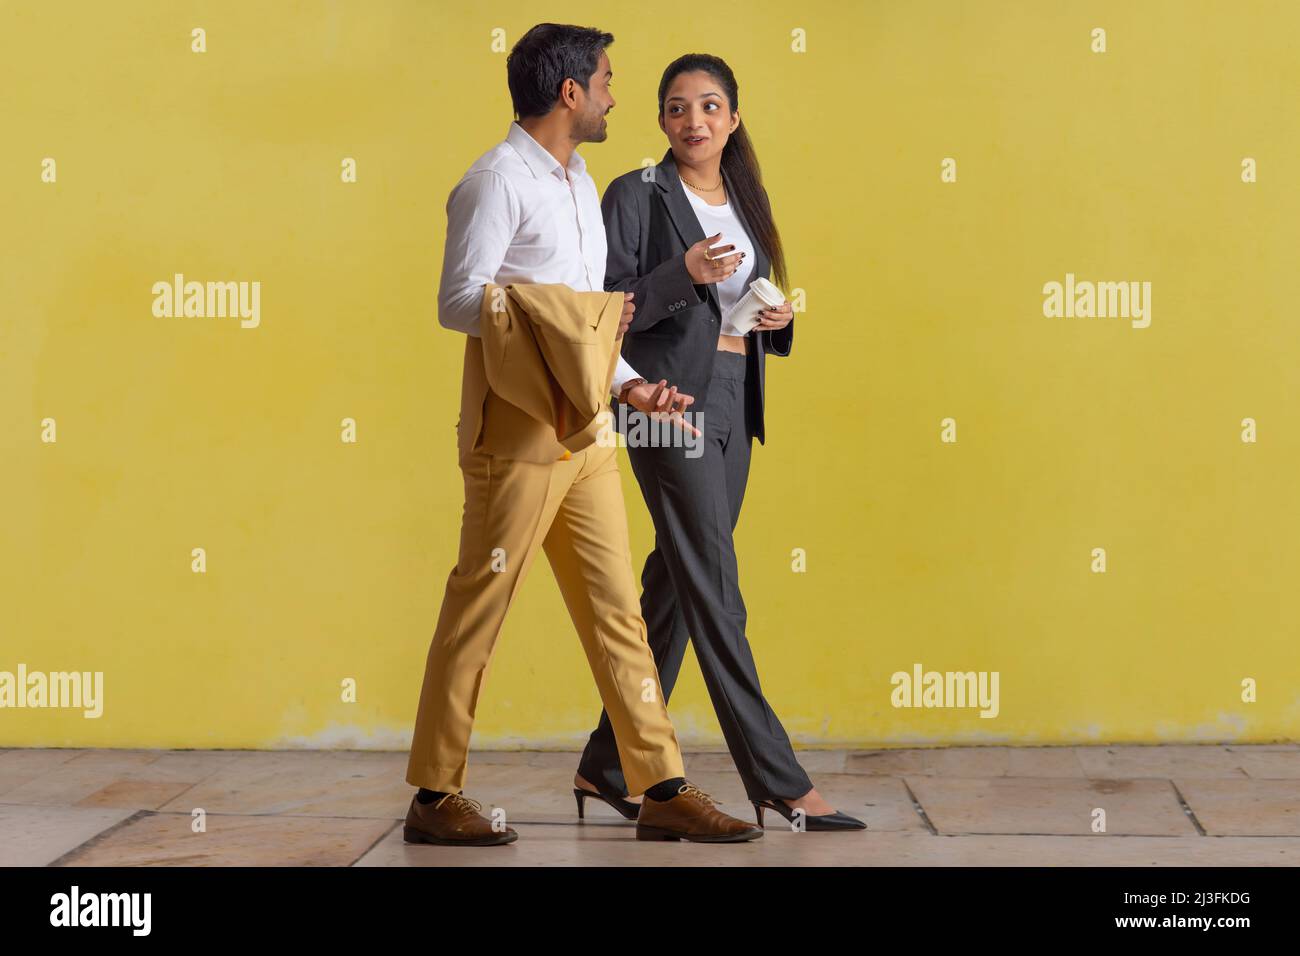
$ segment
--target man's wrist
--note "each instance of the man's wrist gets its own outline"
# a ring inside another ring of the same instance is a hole
[[[644,384],[647,380],[641,377],[635,377],[625,381],[621,386],[617,397],[619,404],[626,404],[628,394],[632,388],[640,384]]]

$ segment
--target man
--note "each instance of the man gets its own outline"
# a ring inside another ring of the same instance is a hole
[[[595,186],[574,146],[606,139],[606,114],[615,105],[609,90],[608,32],[542,23],[520,38],[506,62],[516,120],[504,141],[476,160],[447,201],[448,229],[438,303],[440,324],[467,334],[458,446],[466,493],[458,562],[449,576],[438,625],[430,647],[406,779],[417,788],[403,829],[406,841],[450,845],[489,845],[513,842],[517,833],[480,815],[481,804],[462,796],[470,734],[480,688],[500,627],[539,546],[544,549],[582,642],[616,737],[631,794],[644,793],[636,838],[729,842],[757,839],[763,830],[719,812],[707,796],[685,781],[677,738],[667,714],[642,619],[631,561],[615,444],[600,442],[570,455],[542,425],[486,388],[479,335],[485,285],[561,284],[579,292],[603,293],[607,241]],[[676,419],[693,400],[665,383],[648,384],[619,356],[610,389],[622,400],[645,412],[667,413]],[[616,348],[635,308],[627,295]]]

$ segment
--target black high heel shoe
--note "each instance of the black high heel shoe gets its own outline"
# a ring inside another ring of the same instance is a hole
[[[815,815],[803,814],[803,830],[808,831],[839,831],[868,829],[866,823],[846,814],[837,811],[830,814]],[[757,822],[760,827],[764,826],[764,810],[769,809],[774,810],[788,821],[794,821],[794,812],[781,800],[751,801],[756,811]]]
[[[626,819],[635,821],[638,817],[640,804],[615,795],[605,793],[589,791],[574,787],[573,792],[576,799],[579,819],[585,819],[584,812],[585,799],[592,798],[604,802],[619,812]]]

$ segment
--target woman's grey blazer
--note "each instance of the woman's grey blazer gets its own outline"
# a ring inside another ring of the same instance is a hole
[[[611,181],[601,201],[608,243],[605,291],[633,291],[634,317],[623,340],[622,355],[641,374],[653,381],[664,379],[705,406],[722,319],[716,284],[696,285],[685,268],[684,255],[690,246],[706,237],[679,180],[671,148],[657,166],[632,171]],[[792,347],[794,320],[782,330],[751,332],[748,337],[746,378],[757,385],[747,391],[755,438],[764,443],[764,362],[766,354],[789,356]],[[770,275],[770,261],[755,240],[755,258],[747,282]],[[749,227],[737,205],[733,210],[748,232]],[[735,195],[729,175],[724,172],[729,197]]]

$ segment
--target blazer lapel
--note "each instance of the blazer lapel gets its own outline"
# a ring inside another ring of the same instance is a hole
[[[684,245],[688,247],[706,238],[697,216],[679,181],[679,175],[670,147],[656,168],[655,183],[662,192],[666,207],[676,230]],[[715,284],[707,284],[706,289],[714,310],[720,317],[721,311]]]
[[[697,216],[679,181],[679,176],[671,148],[656,168],[655,181],[664,196],[665,204],[675,228],[686,247],[706,238]],[[768,277],[770,270],[770,261],[759,243],[753,240],[754,232],[744,216],[739,204],[734,198],[736,194],[731,178],[724,169],[723,176],[734,214],[750,236],[755,249],[755,260],[746,279],[746,288],[758,277]],[[714,309],[721,319],[721,309],[715,283],[705,286]]]

